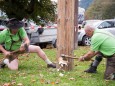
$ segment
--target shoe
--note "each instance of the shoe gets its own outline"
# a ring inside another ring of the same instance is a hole
[[[0,69],[5,67],[5,64],[2,62],[0,62]]]
[[[92,73],[96,73],[97,72],[97,68],[98,67],[94,66],[91,65],[89,69],[88,69],[83,72]]]
[[[113,74],[110,74],[110,80],[115,80],[115,73],[111,73]]]
[[[53,64],[47,64],[47,68],[56,68],[56,64],[52,63]]]

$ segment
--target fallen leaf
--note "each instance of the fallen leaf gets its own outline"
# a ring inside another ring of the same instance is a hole
[[[58,80],[56,80],[55,84],[59,84],[60,81]]]
[[[42,79],[44,76],[43,74],[39,74]]]
[[[56,82],[51,82],[52,85],[56,84],[54,83]]]
[[[18,83],[17,86],[23,86],[23,84],[22,83]]]
[[[54,82],[57,84],[59,84],[59,82]]]
[[[50,82],[50,80],[49,80],[45,82],[45,84],[49,84]]]
[[[69,78],[69,80],[75,80],[75,78]]]
[[[33,83],[37,80],[31,80],[32,84]]]
[[[11,86],[11,83],[4,83],[4,85],[2,86]]]
[[[44,79],[40,79],[40,81],[42,84],[46,81]]]
[[[13,80],[11,83],[12,85],[16,84],[16,81]]]

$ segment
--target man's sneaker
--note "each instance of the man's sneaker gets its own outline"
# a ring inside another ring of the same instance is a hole
[[[96,73],[97,71],[97,67],[93,66],[89,66],[91,67],[83,72],[92,73]]]
[[[0,62],[0,69],[5,67],[5,64],[2,62]]]
[[[52,63],[53,64],[47,64],[47,67],[50,68],[56,68],[56,64]]]

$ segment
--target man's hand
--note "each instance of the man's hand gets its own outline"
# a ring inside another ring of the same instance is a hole
[[[28,48],[29,45],[24,43],[20,46],[20,52],[28,52],[29,51]]]
[[[93,51],[89,51],[89,52],[85,54],[85,55],[80,57],[79,60],[80,61],[87,61],[91,60],[91,58],[95,56],[97,53],[98,55],[98,50],[97,52]]]
[[[23,43],[20,47],[20,52],[25,52],[25,48]]]
[[[7,51],[4,52],[5,57],[12,55],[11,54],[11,52]]]
[[[13,61],[15,58],[18,58],[18,55],[16,54],[12,54],[12,52],[6,51],[4,52],[5,58],[9,59],[9,62]]]

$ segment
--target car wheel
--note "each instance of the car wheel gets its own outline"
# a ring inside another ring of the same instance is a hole
[[[47,47],[47,43],[43,43],[39,44],[40,48],[42,49]]]
[[[91,43],[91,39],[89,37],[85,36],[84,36],[82,40],[82,45],[87,46],[89,46]]]

